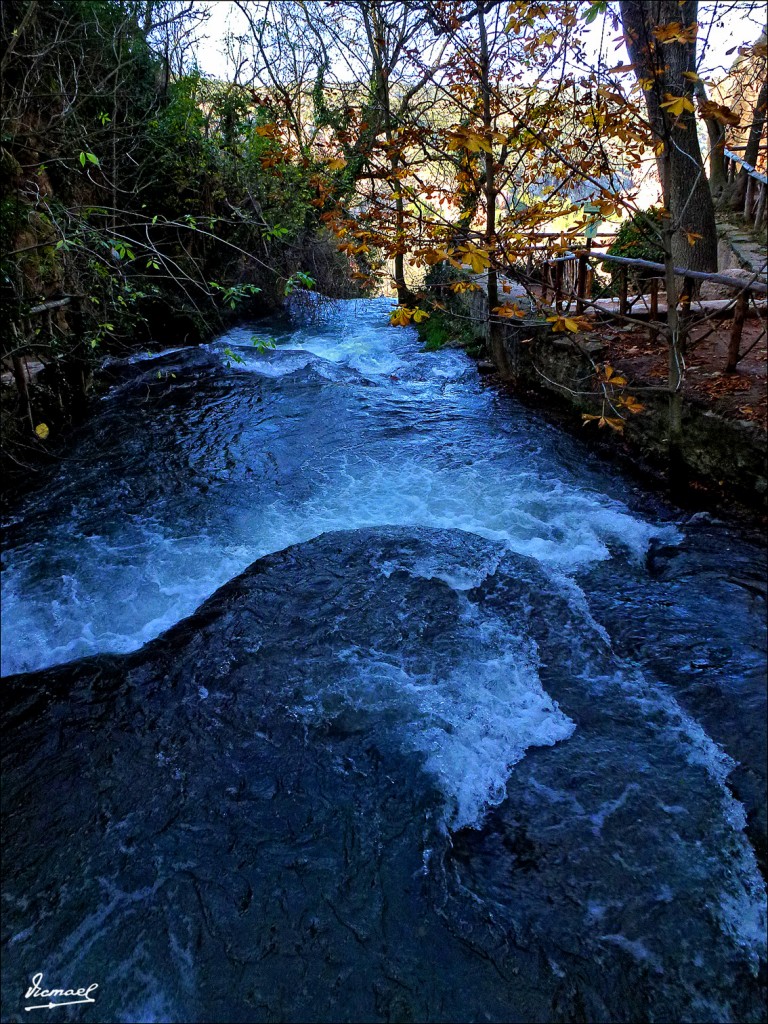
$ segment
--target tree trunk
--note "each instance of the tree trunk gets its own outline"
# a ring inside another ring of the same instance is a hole
[[[768,78],[763,83],[756,101],[746,147],[743,158],[745,162],[753,167],[756,166],[763,129],[766,121],[766,108],[768,104]],[[746,170],[742,168],[737,177],[733,201],[733,206],[741,212],[745,200],[748,176]]]
[[[629,52],[637,77],[655,83],[645,94],[649,118],[654,134],[654,144],[663,144],[663,151],[656,151],[665,205],[670,214],[672,226],[672,259],[675,265],[691,269],[713,272],[717,271],[717,240],[713,203],[698,142],[693,104],[693,81],[684,77],[685,73],[695,73],[695,40],[661,42],[654,33],[662,26],[679,25],[682,33],[688,28],[692,36],[697,17],[698,0],[620,0],[620,11]],[[678,98],[686,100],[691,107],[676,115],[662,105]],[[666,159],[670,162],[666,169],[661,166]]]
[[[709,153],[709,184],[711,194],[714,200],[721,196],[727,190],[727,177],[724,152],[725,148],[725,125],[713,117],[705,117],[704,120],[708,135],[710,148]],[[703,81],[699,80],[695,83],[694,88],[695,95],[705,102],[709,99]]]
[[[488,340],[492,359],[499,369],[503,369],[505,362],[501,324],[491,311],[499,306],[497,272],[493,263],[496,240],[496,189],[493,153],[484,152],[484,190],[486,209],[486,218],[484,240],[491,261],[487,273],[488,326]],[[478,25],[480,42],[480,64],[483,113],[483,128],[492,148],[491,135],[493,124],[491,101],[490,70],[490,58],[483,0],[479,0],[477,4]]]

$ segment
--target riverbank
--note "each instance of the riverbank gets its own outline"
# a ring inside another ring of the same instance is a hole
[[[666,494],[683,508],[725,513],[764,525],[768,511],[768,471],[767,464],[765,342],[754,348],[733,375],[718,370],[715,342],[710,339],[698,347],[688,367],[683,398],[683,437],[675,470],[671,470],[667,439],[669,397],[664,383],[666,353],[660,344],[648,342],[646,328],[553,333],[548,323],[524,318],[502,326],[493,359],[486,344],[477,364],[480,371],[564,429],[577,433],[606,457]],[[483,329],[482,310],[475,308],[486,299],[481,292],[469,292],[457,343],[477,358]],[[623,422],[603,400],[607,392],[611,400],[623,395],[643,407],[636,414],[620,406]],[[619,387],[605,386],[605,366],[625,382]],[[449,337],[451,319],[445,317],[444,337]],[[441,336],[436,324],[431,324],[431,335]],[[474,321],[474,337],[468,337],[468,325]],[[598,426],[603,411],[607,422]]]

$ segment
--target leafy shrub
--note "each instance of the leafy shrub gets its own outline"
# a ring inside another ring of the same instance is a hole
[[[661,241],[661,234],[663,226],[663,210],[659,208],[651,208],[646,211],[638,211],[627,221],[622,224],[606,254],[627,258],[647,260],[653,262],[662,263],[664,259],[664,252]],[[604,264],[611,278],[610,294],[617,294],[619,275],[622,269],[617,264]],[[652,276],[651,272],[636,268],[630,271],[630,279],[634,281],[636,287],[640,287]]]

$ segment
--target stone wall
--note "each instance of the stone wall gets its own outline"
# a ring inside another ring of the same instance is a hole
[[[575,430],[583,428],[581,414],[601,411],[593,363],[602,361],[604,346],[586,336],[553,334],[548,325],[534,319],[501,326],[495,344],[489,345],[497,375],[523,397],[541,407],[565,411],[564,424],[572,423]],[[697,484],[726,499],[732,499],[762,510],[768,505],[768,449],[765,430],[750,421],[727,418],[700,403],[685,398],[683,408],[683,440],[674,482],[683,490]],[[617,453],[627,454],[642,467],[667,473],[669,469],[667,434],[669,398],[662,387],[657,393],[642,392],[644,412],[628,417],[623,434],[610,436]],[[483,293],[467,293],[473,307],[467,310],[479,318],[485,313]]]

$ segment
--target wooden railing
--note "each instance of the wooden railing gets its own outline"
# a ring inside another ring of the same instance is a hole
[[[582,250],[548,260],[543,264],[541,274],[541,300],[546,303],[550,294],[555,312],[567,311],[575,300],[575,315],[581,315],[588,307],[602,317],[639,318],[634,308],[642,299],[644,305],[643,318],[647,319],[652,340],[656,338],[660,328],[659,321],[666,317],[666,310],[661,310],[659,302],[659,280],[665,278],[666,270],[663,264]],[[768,294],[768,284],[757,275],[747,281],[724,274],[699,272],[683,268],[675,268],[675,275],[684,279],[680,300],[680,311],[686,318],[691,316],[691,299],[697,282],[720,284],[732,289],[735,298],[713,311],[719,316],[734,316],[724,372],[733,372],[742,357],[741,344],[744,325],[753,296]],[[595,270],[594,263],[610,263],[619,266],[616,297],[608,296],[606,287],[596,296],[592,295]],[[633,270],[642,271],[649,287],[648,302],[645,307],[645,295],[629,295],[630,274]],[[608,306],[608,301],[618,303],[615,309]]]
[[[768,192],[768,177],[749,164],[741,157],[731,150],[725,148],[724,155],[726,178],[732,183],[741,169],[747,174],[747,182],[742,212],[745,222],[754,225],[756,230],[762,230],[766,224],[767,214],[766,207]]]

